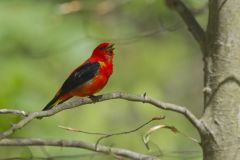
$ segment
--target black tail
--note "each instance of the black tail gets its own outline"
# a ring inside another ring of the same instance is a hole
[[[56,96],[41,110],[44,111],[49,110],[50,109],[57,105],[62,103],[71,98],[73,96],[71,96],[67,98],[62,100],[58,98],[62,97],[60,96]]]
[[[44,111],[48,110],[52,108],[56,105],[55,103],[60,99],[58,98],[60,97],[56,96],[41,110]]]

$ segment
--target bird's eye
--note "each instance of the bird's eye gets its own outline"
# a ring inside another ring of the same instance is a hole
[[[107,47],[100,47],[100,50],[104,51],[104,49],[105,51]]]

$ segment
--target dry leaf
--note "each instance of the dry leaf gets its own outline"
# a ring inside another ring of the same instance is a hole
[[[197,143],[199,144],[201,143],[197,140],[178,131],[174,126],[162,125],[159,125],[152,127],[147,131],[143,137],[143,141],[147,149],[150,150],[149,145],[150,138],[152,133],[160,129],[165,128],[170,130],[174,133],[178,133]]]

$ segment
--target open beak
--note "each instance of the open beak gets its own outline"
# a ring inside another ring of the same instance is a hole
[[[114,48],[114,44],[112,42],[111,45],[110,43],[106,49],[106,51],[112,51],[116,48]]]

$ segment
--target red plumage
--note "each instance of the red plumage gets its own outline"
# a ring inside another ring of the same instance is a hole
[[[114,44],[106,43],[100,43],[94,50],[91,56],[86,61],[73,71],[70,75],[65,81],[53,99],[45,106],[43,110],[48,110],[55,106],[56,105],[62,103],[70,98],[74,96],[79,96],[81,97],[90,96],[99,91],[107,84],[108,80],[112,73],[113,69],[113,65],[112,63],[114,55],[113,50],[114,50],[113,45]]]

